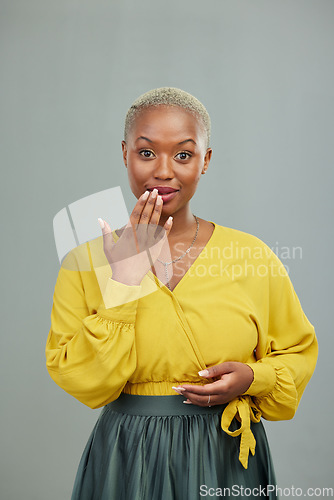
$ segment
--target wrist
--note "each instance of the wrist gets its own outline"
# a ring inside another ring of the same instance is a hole
[[[248,384],[244,391],[245,392],[249,389],[252,384],[254,380],[254,372],[252,368],[249,365],[245,364],[245,368],[247,373],[247,381],[246,383]]]
[[[266,395],[272,391],[276,383],[276,372],[272,365],[259,361],[255,361],[257,362],[246,363],[248,367],[252,369],[254,376],[253,380],[249,387],[245,392],[246,395],[261,397]]]

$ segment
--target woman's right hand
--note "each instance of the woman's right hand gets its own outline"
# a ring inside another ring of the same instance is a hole
[[[162,198],[158,195],[158,191],[155,189],[151,192],[147,191],[140,196],[130,216],[129,220],[117,242],[114,242],[111,229],[109,225],[106,221],[99,219],[102,230],[104,252],[112,270],[112,279],[128,285],[139,285],[146,274],[159,256],[161,252],[163,245],[167,243],[167,237],[172,227],[172,216],[168,219],[163,227],[159,226],[160,219],[163,203]]]

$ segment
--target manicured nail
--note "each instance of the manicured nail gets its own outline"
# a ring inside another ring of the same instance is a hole
[[[188,400],[183,401],[184,404],[192,404],[192,402]]]
[[[174,386],[171,388],[178,392],[182,392],[186,390],[182,387],[174,387]]]
[[[167,221],[168,224],[171,225],[173,220],[173,218],[174,217],[170,216]]]
[[[156,198],[158,193],[158,190],[155,188],[154,188],[151,194],[152,196],[152,198]]]
[[[98,218],[98,221],[100,225],[101,229],[104,229],[105,225],[103,220],[100,218]]]
[[[161,205],[163,202],[162,197],[159,195],[157,196],[156,205]]]
[[[145,200],[147,199],[150,193],[147,189],[142,195],[142,199]]]
[[[209,372],[206,368],[206,370],[199,371],[198,374],[203,377],[209,376]]]

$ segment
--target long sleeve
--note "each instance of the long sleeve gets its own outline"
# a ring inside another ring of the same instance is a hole
[[[51,326],[46,345],[46,365],[51,378],[62,388],[81,402],[92,408],[98,408],[116,399],[136,367],[135,323],[138,298],[140,294],[140,286],[126,286],[109,278],[106,291],[100,305],[94,314],[89,313],[82,277],[83,273],[71,266],[63,265],[60,269],[54,292],[53,305],[51,316]]]
[[[245,394],[251,396],[256,406],[260,410],[263,417],[269,420],[283,420],[290,419],[294,416],[304,390],[314,371],[318,352],[318,345],[313,326],[308,320],[304,313],[289,277],[282,263],[274,253],[270,252],[268,271],[268,285],[264,302],[264,306],[267,311],[263,321],[262,330],[260,327],[255,363],[247,363],[252,369],[254,373],[254,380]]]

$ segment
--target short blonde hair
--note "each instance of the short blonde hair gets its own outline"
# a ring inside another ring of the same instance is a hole
[[[211,120],[208,112],[202,103],[192,95],[180,89],[172,87],[163,87],[159,88],[153,89],[139,96],[133,103],[127,112],[125,121],[124,134],[124,140],[126,141],[131,127],[139,113],[143,110],[150,107],[155,107],[160,105],[180,107],[192,113],[202,121],[207,137],[207,147],[209,146],[211,133]]]

